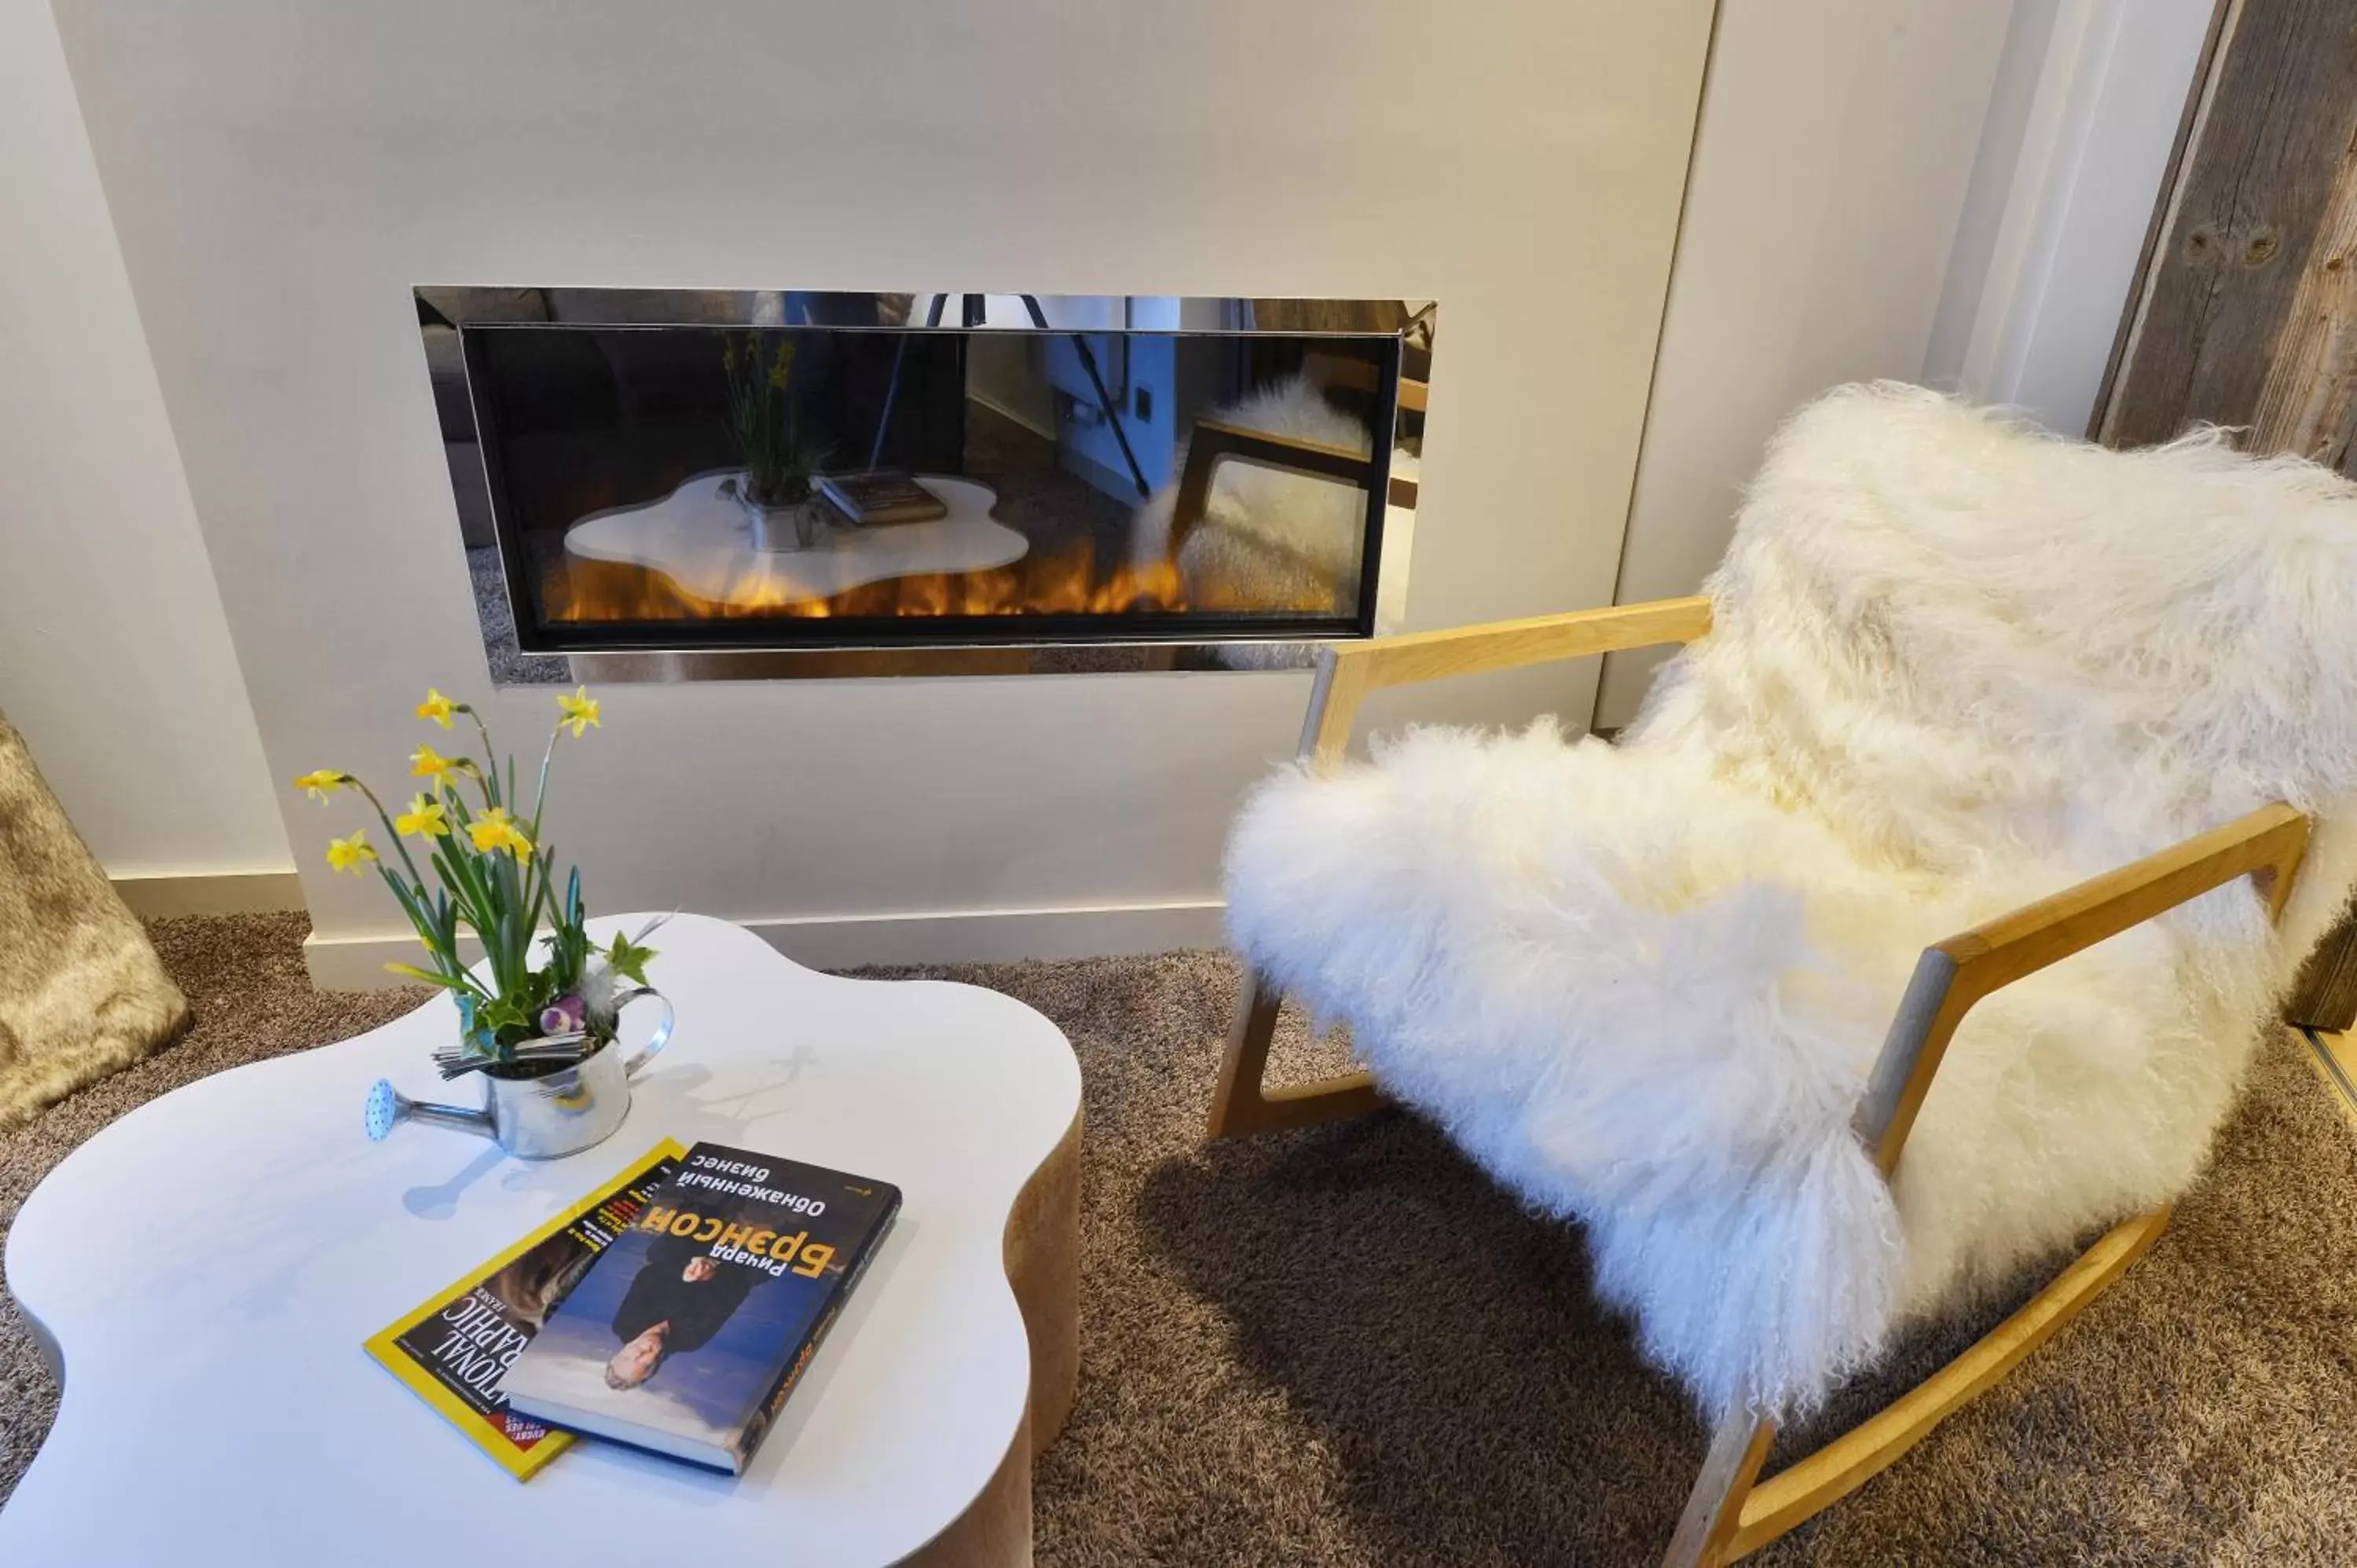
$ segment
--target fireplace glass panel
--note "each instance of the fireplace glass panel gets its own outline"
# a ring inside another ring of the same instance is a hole
[[[1122,643],[1276,644],[1372,632],[1385,526],[1412,502],[1422,399],[1400,396],[1411,347],[1402,331],[1190,326],[1175,300],[1167,325],[1138,327],[1143,301],[1060,302],[1024,315],[1050,324],[1003,328],[975,297],[840,295],[780,296],[773,322],[458,319],[453,326],[515,643],[523,654]],[[1103,326],[1071,306],[1111,303]],[[944,306],[952,325],[922,324]]]

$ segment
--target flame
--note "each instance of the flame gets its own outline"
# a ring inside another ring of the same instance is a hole
[[[1168,559],[1143,565],[1125,563],[1101,568],[1092,543],[1083,539],[1071,548],[1035,553],[1007,566],[974,572],[919,574],[871,583],[824,598],[793,598],[764,581],[715,600],[691,593],[667,574],[631,564],[569,559],[551,565],[543,584],[543,612],[550,622],[695,620],[769,617],[816,619],[845,618],[914,618],[1051,615],[1112,616],[1190,611],[1330,613],[1327,603],[1284,605],[1236,590],[1189,593],[1177,564]]]

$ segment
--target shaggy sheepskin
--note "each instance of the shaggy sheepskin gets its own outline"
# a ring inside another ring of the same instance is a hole
[[[1775,438],[1709,592],[1715,630],[1669,663],[1621,743],[1566,742],[1550,723],[1514,736],[1415,729],[1326,777],[1289,769],[1257,790],[1234,830],[1227,872],[1232,935],[1255,966],[1353,1034],[1386,1090],[1435,1117],[1503,1184],[1588,1228],[1600,1291],[1635,1316],[1644,1348],[1716,1414],[1738,1404],[1793,1414],[1878,1355],[1899,1324],[2100,1224],[2172,1200],[2196,1177],[2275,1000],[2357,881],[2348,809],[2357,779],[2357,488],[2307,462],[2243,457],[2215,433],[2128,455],[2052,438],[1918,388],[1843,388],[1797,414]],[[1960,1028],[1888,1187],[1848,1124],[1916,957],[1931,942],[2277,800],[2318,815],[2317,837],[2279,935],[2247,880],[2221,889],[1988,998]]]

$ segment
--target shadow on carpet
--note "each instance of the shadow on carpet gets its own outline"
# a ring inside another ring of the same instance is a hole
[[[1679,1391],[1638,1359],[1625,1324],[1596,1305],[1577,1232],[1528,1215],[1421,1121],[1395,1112],[1341,1126],[1206,1149],[1151,1172],[1140,1191],[1139,1223],[1188,1283],[1235,1323],[1233,1353],[1334,1459],[1336,1505],[1351,1518],[1368,1562],[1390,1564],[1631,1563],[1657,1560],[1702,1456],[1706,1435]],[[2271,1049],[2210,1181],[2180,1208],[2176,1229],[2125,1282],[2002,1386],[1836,1509],[1751,1560],[1770,1563],[2262,1563],[2357,1561],[2356,1478],[2330,1435],[2352,1384],[2349,1132],[2288,1042]],[[2002,1292],[1910,1334],[1882,1369],[1840,1391],[1823,1413],[1779,1442],[1771,1472],[1864,1419],[1970,1346],[2069,1261],[2066,1251]]]
[[[1361,1121],[1295,1134],[1214,1145],[1150,1174],[1138,1201],[1139,1224],[1189,1283],[1236,1323],[1235,1355],[1253,1375],[1283,1391],[1296,1418],[1315,1429],[1340,1471],[1339,1504],[1351,1513],[1372,1561],[1389,1563],[1643,1562],[1664,1545],[1664,1499],[1683,1498],[1706,1443],[1695,1415],[1673,1383],[1639,1362],[1627,1327],[1594,1305],[1587,1253],[1577,1231],[1530,1217],[1423,1121],[1388,1111]]]

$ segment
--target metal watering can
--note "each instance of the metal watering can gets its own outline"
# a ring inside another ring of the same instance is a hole
[[[625,1059],[618,1043],[609,1043],[569,1067],[535,1078],[496,1078],[479,1071],[484,1101],[480,1108],[414,1101],[380,1079],[369,1092],[364,1122],[371,1140],[381,1141],[401,1122],[408,1120],[458,1128],[492,1139],[509,1155],[526,1159],[554,1159],[594,1146],[614,1133],[626,1119],[631,1101],[630,1080],[667,1045],[675,1019],[671,1002],[651,988],[637,988],[617,997],[617,1006],[649,998],[660,1004],[662,1016],[646,1044]]]

